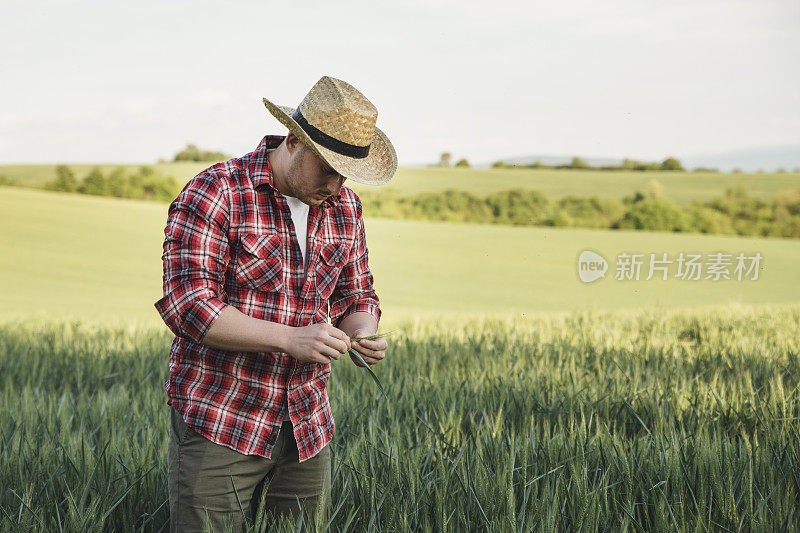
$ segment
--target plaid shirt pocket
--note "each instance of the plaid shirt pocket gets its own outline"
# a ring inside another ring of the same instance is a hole
[[[317,287],[317,291],[320,297],[324,300],[328,299],[335,287],[337,281],[346,261],[346,250],[347,248],[345,243],[329,243],[322,246],[320,252],[321,260],[316,267]]]
[[[281,290],[282,286],[282,277],[281,238],[275,234],[264,234],[244,233],[239,236],[239,243],[237,257],[234,272],[237,283],[250,289],[269,292]]]

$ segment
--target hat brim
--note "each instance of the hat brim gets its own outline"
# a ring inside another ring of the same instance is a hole
[[[391,180],[397,168],[397,158],[395,150],[385,133],[376,127],[370,147],[368,156],[360,159],[346,156],[326,148],[312,140],[308,135],[292,117],[295,108],[275,105],[267,99],[262,99],[268,111],[306,145],[340,174],[345,177],[361,183],[377,185],[386,183]]]

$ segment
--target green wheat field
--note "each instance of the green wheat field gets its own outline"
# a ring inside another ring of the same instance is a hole
[[[798,531],[800,523],[800,240],[665,233],[441,223],[367,218],[370,263],[383,307],[381,331],[391,330],[386,360],[373,368],[387,392],[384,398],[366,373],[345,358],[335,362],[329,388],[337,428],[333,443],[333,505],[329,523],[312,523],[312,530],[362,531]],[[0,318],[0,531],[168,531],[167,456],[168,412],[163,386],[172,336],[151,305],[161,296],[161,244],[168,205],[0,186],[0,276],[2,287]],[[576,259],[584,248],[599,252],[612,262],[618,253],[761,253],[764,258],[758,281],[617,280],[611,270],[605,279],[586,285],[576,277]],[[409,187],[419,190],[463,179],[465,188],[485,186],[479,170],[407,169]],[[658,175],[674,198],[714,196],[725,189],[711,180],[755,178],[715,175],[695,183],[704,193]],[[553,196],[571,193],[575,181],[549,182],[539,173],[535,187]],[[758,195],[790,187],[765,180]],[[248,530],[268,531],[260,515]],[[285,522],[277,530],[294,531],[298,525]],[[620,185],[609,196],[625,194]]]
[[[558,318],[493,320],[488,318],[449,323],[414,321],[392,336],[391,356],[375,369],[388,393],[384,399],[363,371],[343,359],[335,362],[329,390],[338,429],[333,444],[333,529],[353,531],[564,531],[787,531],[800,524],[800,371],[797,330],[800,305],[720,308],[703,312],[574,313]],[[54,322],[34,326],[8,322],[0,327],[0,399],[0,477],[3,481],[0,524],[8,531],[109,531],[164,530],[168,518],[166,456],[168,417],[162,388],[171,336],[159,328],[106,328]]]

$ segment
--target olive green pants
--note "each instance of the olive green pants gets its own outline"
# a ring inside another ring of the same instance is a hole
[[[330,485],[331,481],[330,446],[326,445],[317,455],[300,464],[291,422],[284,422],[270,459],[255,455],[245,455],[211,441],[187,426],[182,416],[170,405],[170,428],[168,444],[168,477],[171,532],[230,531],[242,531],[246,523],[253,524],[262,498],[264,502],[264,519],[269,520],[283,516],[297,520],[302,512],[305,524],[313,523],[313,516],[323,492],[326,496],[323,503],[326,522],[330,508]]]

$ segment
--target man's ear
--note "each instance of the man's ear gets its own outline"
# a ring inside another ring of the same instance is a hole
[[[302,142],[300,140],[293,132],[289,131],[285,139],[285,143],[286,147],[290,154],[294,154],[298,150],[302,150],[303,146]]]

